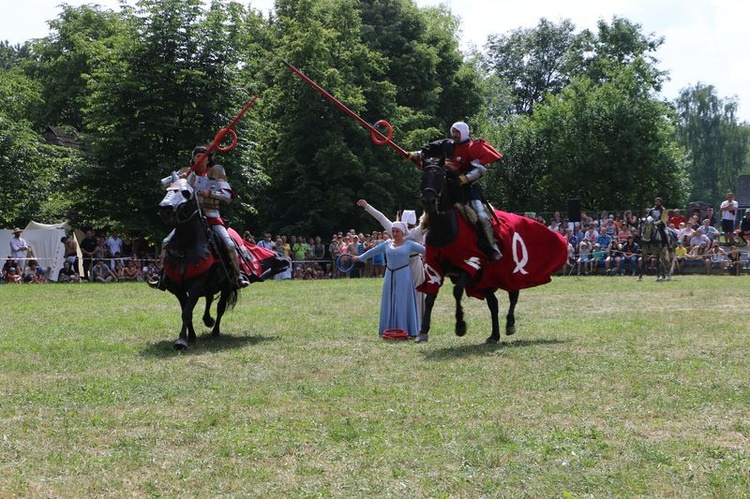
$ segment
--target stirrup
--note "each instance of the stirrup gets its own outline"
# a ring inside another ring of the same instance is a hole
[[[494,261],[498,261],[503,258],[502,257],[502,253],[499,249],[496,242],[494,242],[491,246],[490,255],[490,259]]]
[[[236,287],[241,289],[246,287],[250,285],[251,283],[247,278],[243,272],[240,272],[235,281],[235,285]]]

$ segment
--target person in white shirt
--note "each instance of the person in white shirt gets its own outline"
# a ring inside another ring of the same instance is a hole
[[[122,253],[123,242],[121,238],[119,238],[117,230],[113,230],[111,234],[105,241],[105,243],[109,250],[110,255],[114,256],[118,253]]]
[[[109,262],[110,268],[114,268],[116,262],[115,257],[119,258],[122,253],[123,241],[119,236],[117,230],[113,230],[111,234],[105,241],[105,245],[107,246],[110,256],[113,257]]]
[[[23,230],[17,227],[13,231],[13,237],[10,241],[11,258],[16,262],[18,273],[22,274],[26,264],[26,259],[29,248],[27,242],[22,238],[20,236]]]
[[[731,192],[727,194],[727,199],[721,203],[720,207],[722,232],[724,233],[727,242],[734,244],[734,237],[733,233],[735,228],[736,214],[739,207],[738,202],[734,200],[734,196]]]

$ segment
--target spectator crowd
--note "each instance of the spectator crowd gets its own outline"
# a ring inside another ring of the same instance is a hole
[[[147,281],[161,270],[157,249],[142,238],[134,238],[127,234],[121,236],[117,230],[105,231],[86,230],[78,249],[75,239],[67,237],[60,240],[65,248],[65,261],[57,276],[49,276],[50,269],[33,258],[27,258],[21,229],[15,229],[10,253],[0,271],[0,283],[42,283],[52,280],[61,283],[93,282],[98,283]],[[636,275],[653,271],[654,259],[641,251],[640,219],[630,209],[621,213],[603,211],[593,218],[585,211],[580,213],[579,221],[571,222],[556,211],[548,220],[541,215],[535,216],[538,222],[561,234],[568,241],[568,258],[562,274],[593,275]],[[325,242],[321,236],[289,235],[265,233],[258,240],[247,230],[243,236],[246,241],[271,250],[291,262],[289,270],[273,278],[278,279],[322,279],[384,277],[386,261],[383,255],[355,263],[351,269],[341,269],[337,263],[342,255],[358,256],[388,240],[388,232],[377,230],[367,234],[352,229],[334,233]],[[691,267],[707,274],[721,271],[740,272],[743,264],[743,253],[739,248],[746,246],[750,231],[750,210],[746,211],[739,223],[727,224],[726,209],[717,215],[712,208],[694,210],[687,218],[680,209],[670,209],[666,223],[677,235],[678,243],[675,253],[675,273],[687,272]]]
[[[641,221],[630,209],[621,214],[603,211],[595,218],[582,211],[580,215],[580,222],[570,222],[562,219],[559,212],[555,213],[548,222],[542,217],[537,217],[538,221],[563,235],[568,243],[568,258],[563,272],[567,274],[588,275],[638,275],[642,272],[653,273],[656,260],[653,255],[644,254],[640,231]],[[727,197],[733,210],[724,209],[718,217],[712,208],[694,210],[687,218],[680,209],[668,210],[668,215],[664,217],[666,226],[676,234],[677,242],[675,253],[674,274],[698,272],[708,274],[725,271],[739,275],[744,264],[741,248],[746,246],[750,232],[750,210],[746,211],[739,224],[728,218],[736,216],[738,209],[730,192]],[[717,223],[723,220],[722,224],[717,227]]]

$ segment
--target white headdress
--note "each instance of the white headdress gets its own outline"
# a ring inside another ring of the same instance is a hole
[[[455,123],[451,126],[451,130],[457,130],[460,134],[460,142],[465,142],[463,141],[469,140],[470,130],[468,125],[464,122],[459,121]]]
[[[412,226],[417,224],[417,219],[416,214],[414,210],[404,210],[401,215],[401,221],[405,223],[409,226]]]
[[[408,229],[405,223],[400,221],[396,221],[398,222],[393,222],[392,226],[392,230],[396,229],[401,231],[404,236],[408,233]]]

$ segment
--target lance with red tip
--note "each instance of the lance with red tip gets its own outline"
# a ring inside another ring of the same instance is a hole
[[[255,94],[247,102],[236,116],[231,120],[229,124],[218,132],[209,146],[207,151],[203,152],[193,163],[192,170],[196,164],[200,163],[203,157],[208,157],[214,151],[227,152],[235,148],[238,142],[238,137],[234,128],[247,111],[250,109],[257,99],[259,95]],[[222,145],[225,141],[226,135],[230,135],[230,141],[227,145]]]
[[[397,152],[402,158],[409,158],[409,153],[392,141],[393,131],[391,125],[385,120],[380,120],[373,125],[369,123],[321,87],[311,79],[287,61],[281,61],[294,73],[302,79],[328,100],[348,115],[353,118],[366,129],[370,131],[371,138],[374,143],[378,145],[387,145]],[[380,132],[376,127],[383,126],[386,131],[387,136]]]

